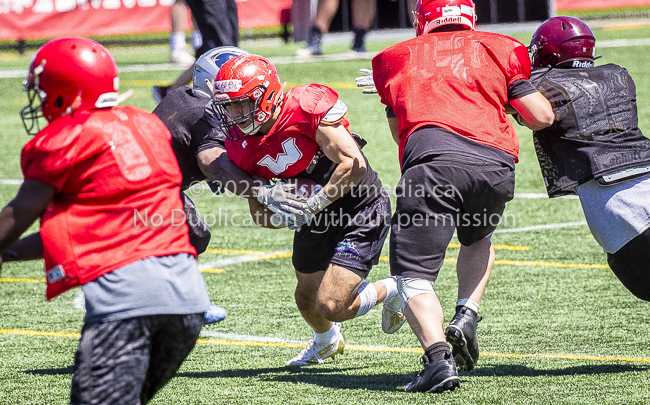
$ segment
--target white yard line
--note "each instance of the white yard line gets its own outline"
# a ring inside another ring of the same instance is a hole
[[[650,46],[650,38],[640,38],[636,39],[621,39],[613,40],[597,41],[596,46],[598,48],[626,47],[639,46]]]
[[[376,54],[371,52],[364,53],[350,53],[332,54],[306,58],[301,58],[292,56],[284,57],[273,57],[267,58],[275,65],[280,65],[300,63],[311,63],[327,61],[356,60],[360,59],[369,60]],[[184,69],[175,64],[164,63],[162,64],[141,64],[122,66],[117,67],[120,73],[129,72],[143,72],[166,71],[180,71]],[[0,79],[7,78],[23,78],[26,76],[27,68],[18,70],[0,70]]]
[[[85,307],[85,296],[83,292],[84,291],[80,289],[78,294],[77,295],[73,300],[73,307],[85,313],[86,312]]]
[[[291,340],[279,338],[257,336],[236,334],[232,333],[225,333],[209,331],[204,328],[200,334],[203,337],[209,337],[228,340],[239,341],[250,341],[270,343],[283,343],[304,344],[309,338],[303,341],[297,340]]]
[[[219,268],[223,266],[242,263],[252,261],[260,260],[268,256],[272,252],[266,253],[246,255],[225,258],[205,263],[200,264],[199,267],[200,270]]]
[[[292,56],[280,57],[270,57],[269,60],[276,65],[330,61],[352,60],[357,59],[367,60],[372,58],[376,54],[371,52],[364,53],[345,53],[324,55],[315,57],[305,58],[301,58]],[[120,72],[141,72],[164,71],[178,71],[184,69],[174,64],[165,63],[161,64],[142,64],[123,66],[118,68]],[[597,46],[599,48],[650,46],[650,38],[640,38],[638,39],[623,39],[598,41]],[[24,78],[27,72],[27,68],[16,70],[0,70],[0,79],[5,78]],[[403,32],[401,30],[397,31],[399,38],[407,39],[413,36],[410,29]],[[378,33],[374,35],[375,39],[394,38],[394,34],[388,33]],[[332,37],[332,41],[324,41],[327,42],[337,42],[338,38]],[[351,33],[345,37],[353,38]],[[372,39],[373,35],[368,37]]]

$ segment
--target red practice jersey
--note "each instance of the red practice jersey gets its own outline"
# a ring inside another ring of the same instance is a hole
[[[315,84],[293,87],[285,96],[280,115],[268,134],[261,136],[248,136],[236,141],[226,140],[225,146],[230,160],[247,172],[267,179],[278,178],[287,178],[295,176],[307,169],[319,150],[319,146],[315,139],[316,131],[321,121],[338,100],[338,94],[333,90],[325,86]],[[348,128],[350,123],[343,117],[339,122]]]
[[[130,263],[149,257],[184,253],[197,254],[189,242],[188,229],[184,221],[180,192],[181,174],[170,144],[171,135],[163,123],[151,113],[132,107],[119,107],[111,109],[79,112],[58,118],[42,130],[24,147],[20,159],[25,180],[35,180],[55,186],[56,192],[53,201],[41,218],[41,235],[43,242],[47,284],[47,299],[51,298],[75,286],[89,282],[104,274]]]
[[[530,78],[531,67],[527,48],[519,42],[506,36],[485,32],[464,30],[426,34],[395,45],[377,54],[372,61],[374,82],[382,103],[392,108],[398,119],[400,161],[409,135],[419,128],[428,125],[435,125],[457,133],[477,142],[497,148],[513,155],[517,161],[519,142],[514,129],[503,108],[509,103],[507,91],[509,86],[518,80]]]

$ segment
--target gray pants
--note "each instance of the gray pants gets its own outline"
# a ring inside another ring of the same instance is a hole
[[[195,344],[203,324],[203,314],[192,314],[188,315],[157,315],[140,317],[108,322],[99,322],[84,326],[78,349],[75,355],[75,372],[72,382],[70,403],[74,405],[109,404],[144,405],[172,378]]]

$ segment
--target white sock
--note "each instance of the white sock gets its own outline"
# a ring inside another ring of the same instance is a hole
[[[198,49],[202,46],[203,42],[201,33],[197,30],[193,30],[191,33],[191,41],[192,45],[195,50]]]
[[[361,316],[365,314],[376,305],[377,299],[377,291],[373,284],[365,281],[358,287],[358,292],[360,299],[360,306],[355,318]]]
[[[469,298],[462,298],[464,299],[459,299],[456,304],[456,306],[464,306],[470,309],[471,309],[478,314],[479,310],[479,304]]]
[[[186,45],[186,41],[185,32],[174,32],[172,33],[171,33],[169,41],[170,41],[170,50],[172,51],[181,50],[185,49]]]
[[[396,279],[392,277],[389,277],[378,281],[382,283],[386,286],[387,293],[386,294],[385,300],[388,300],[394,298],[398,293],[398,288]]]
[[[324,343],[328,344],[332,343],[336,340],[338,328],[337,329],[336,323],[332,323],[332,327],[327,331],[322,333],[315,333],[316,337],[316,340],[320,343]]]

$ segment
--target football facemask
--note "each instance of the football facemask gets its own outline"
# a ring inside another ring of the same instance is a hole
[[[41,129],[45,125],[41,125],[41,120],[44,120],[44,116],[42,110],[42,105],[47,96],[44,91],[39,88],[38,84],[34,83],[34,75],[30,75],[23,83],[23,92],[27,92],[28,103],[21,111],[20,113],[23,125],[28,135],[36,135]]]
[[[276,104],[281,98],[282,90],[275,67],[266,59],[257,55],[245,55],[228,60],[221,68],[215,80],[215,89],[213,99],[213,108],[222,128],[229,139],[236,140],[257,133],[262,125],[268,121],[275,111]]]
[[[258,132],[259,128],[268,120],[269,115],[263,112],[258,113],[259,109],[260,99],[264,93],[264,89],[257,87],[245,95],[221,101],[216,96],[213,103],[214,109],[221,128],[229,139],[235,141],[249,135],[253,135]]]

